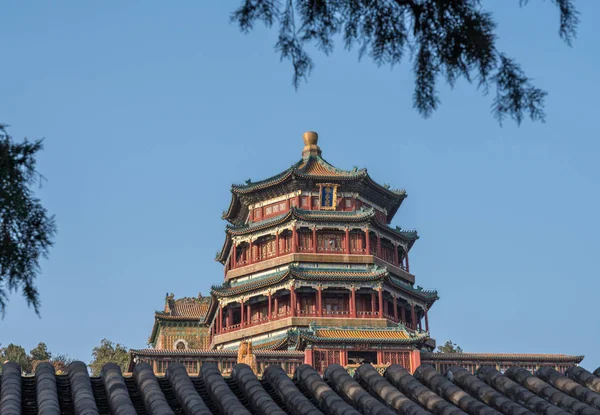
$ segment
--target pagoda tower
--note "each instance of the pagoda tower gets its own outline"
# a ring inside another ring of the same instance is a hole
[[[409,253],[418,236],[416,231],[409,231],[389,225],[406,197],[406,192],[380,185],[371,178],[365,169],[342,170],[329,164],[322,156],[317,133],[309,131],[303,135],[304,145],[301,159],[286,170],[268,179],[232,186],[230,206],[223,216],[228,222],[225,241],[216,259],[225,266],[225,283],[210,290],[218,305],[210,329],[211,349],[237,350],[242,342],[252,345],[254,351],[304,351],[304,361],[321,370],[331,363],[350,365],[365,362],[384,365],[398,362],[408,368],[419,366],[419,349],[428,347],[429,335],[428,311],[438,298],[437,292],[425,290],[415,285],[415,277],[409,269]]]

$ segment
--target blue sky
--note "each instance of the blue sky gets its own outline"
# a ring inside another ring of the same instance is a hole
[[[532,1],[522,10],[514,0],[493,9],[499,25],[499,46],[518,61],[539,86],[548,91],[546,124],[526,122],[520,127],[508,122],[501,128],[490,114],[491,100],[463,82],[452,90],[440,84],[442,106],[426,121],[413,110],[410,65],[382,69],[338,45],[332,57],[313,54],[316,66],[309,81],[296,92],[291,85],[291,67],[273,52],[276,34],[261,27],[245,36],[228,19],[237,2],[65,2],[23,2],[3,4],[0,31],[3,46],[0,86],[0,121],[10,124],[13,137],[45,138],[45,149],[39,158],[39,169],[48,180],[39,195],[56,218],[60,233],[38,280],[42,303],[40,319],[18,294],[13,295],[0,326],[0,344],[17,343],[29,349],[42,340],[50,349],[89,362],[92,348],[104,337],[132,348],[144,348],[153,322],[153,311],[163,308],[165,292],[191,297],[222,281],[222,267],[212,259],[223,243],[225,223],[220,219],[230,200],[229,185],[276,174],[301,158],[303,131],[318,130],[324,157],[339,168],[367,167],[373,179],[406,189],[409,195],[392,224],[417,229],[421,237],[411,252],[411,268],[421,286],[438,289],[441,298],[429,314],[432,333],[439,343],[451,338],[467,351],[585,354],[584,368],[600,367],[600,341],[597,312],[600,277],[596,261],[600,245],[598,141],[600,28],[593,19],[600,14],[600,2],[579,1],[582,22],[573,49],[558,38],[558,12],[551,2]]]

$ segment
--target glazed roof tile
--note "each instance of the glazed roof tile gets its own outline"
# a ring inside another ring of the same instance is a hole
[[[247,193],[265,188],[270,186],[279,184],[289,178],[294,176],[306,178],[333,179],[343,180],[346,179],[354,179],[366,177],[367,173],[366,169],[355,169],[350,171],[336,168],[325,160],[320,156],[311,156],[306,159],[302,159],[284,171],[269,178],[255,182],[249,181],[244,184],[236,184],[232,185],[232,191],[239,194]]]
[[[198,321],[202,321],[206,318],[211,306],[212,297],[191,298],[183,298],[171,301],[168,305],[168,311],[159,311],[155,312],[156,318],[160,320],[180,320],[184,321],[189,320]]]
[[[387,271],[382,268],[374,267],[370,269],[350,269],[328,268],[307,268],[299,266],[290,266],[287,270],[279,271],[252,279],[239,283],[231,282],[227,282],[222,285],[211,287],[211,293],[220,296],[233,296],[242,293],[263,288],[292,278],[300,280],[311,281],[369,281],[380,280],[386,275]]]
[[[182,413],[210,414],[215,413],[299,413],[312,407],[311,413],[337,414],[343,404],[344,413],[358,415],[365,402],[379,414],[404,413],[398,405],[416,415],[425,415],[431,412],[464,415],[471,413],[499,414],[564,413],[594,414],[599,412],[597,398],[599,378],[584,369],[573,366],[564,375],[547,366],[533,374],[514,366],[503,374],[488,366],[481,367],[474,376],[463,368],[451,367],[445,376],[426,364],[420,366],[412,375],[400,365],[390,365],[382,376],[369,364],[359,365],[353,378],[339,365],[330,365],[322,378],[308,364],[297,368],[294,383],[278,365],[268,366],[261,382],[243,363],[234,366],[231,378],[223,378],[214,363],[203,363],[199,376],[188,376],[184,366],[176,362],[170,363],[165,377],[156,377],[148,363],[138,363],[133,369],[133,376],[124,376],[115,364],[105,364],[100,377],[89,377],[85,363],[75,362],[68,366],[68,375],[56,375],[49,362],[38,365],[35,376],[23,376],[17,363],[5,363],[0,378],[1,385],[0,414],[23,414],[36,413],[43,408],[50,413],[76,414],[81,413],[165,414]],[[271,355],[290,355],[294,353],[277,351]]]
[[[429,339],[429,334],[424,332],[419,333],[412,331],[409,332],[404,326],[390,328],[376,328],[334,327],[311,327],[310,329],[300,331],[300,336],[305,339],[315,342],[357,341],[367,341],[376,343],[387,342],[392,342],[395,344],[413,344],[422,343]]]
[[[457,353],[421,352],[421,359],[424,360],[440,361],[447,360],[464,360],[469,359],[481,361],[508,361],[512,362],[527,361],[558,361],[575,362],[579,363],[583,360],[584,356],[576,356],[561,354],[521,354],[499,353]]]

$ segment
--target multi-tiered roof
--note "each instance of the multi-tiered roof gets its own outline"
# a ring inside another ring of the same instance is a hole
[[[211,293],[218,299],[219,307],[213,328],[213,347],[225,349],[236,348],[242,339],[251,340],[256,346],[267,345],[275,349],[314,347],[316,356],[335,356],[332,361],[349,362],[359,355],[365,339],[374,340],[378,356],[370,355],[370,360],[382,360],[384,353],[406,353],[428,340],[427,311],[437,299],[437,292],[425,290],[415,285],[415,277],[409,270],[408,254],[418,237],[417,232],[389,226],[407,193],[375,182],[364,169],[345,170],[334,167],[323,158],[316,132],[304,133],[304,147],[301,160],[282,172],[268,179],[231,186],[232,197],[228,210],[222,215],[228,222],[224,244],[216,259],[225,265],[225,283],[212,288]],[[323,335],[323,333],[345,333],[340,337]]]

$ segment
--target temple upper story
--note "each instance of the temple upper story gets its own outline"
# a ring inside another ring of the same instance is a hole
[[[226,280],[234,279],[252,272],[257,272],[282,264],[276,258],[286,256],[288,262],[302,262],[309,260],[332,263],[363,263],[388,268],[399,277],[409,283],[414,283],[414,278],[409,272],[408,252],[418,238],[417,231],[390,226],[391,221],[406,196],[405,190],[392,190],[389,185],[381,185],[370,178],[366,169],[343,170],[335,167],[323,159],[316,132],[308,132],[303,135],[304,145],[301,159],[288,169],[270,178],[256,182],[248,180],[244,185],[232,185],[232,199],[228,209],[223,216],[228,222],[225,241],[216,259],[225,265]],[[312,254],[309,259],[305,254]]]
[[[306,132],[303,137],[305,146],[302,152],[302,158],[286,170],[267,179],[255,182],[249,180],[242,184],[234,184],[231,189],[232,197],[228,210],[222,216],[235,226],[263,221],[286,212],[293,207],[306,210],[350,211],[362,208],[372,208],[381,222],[389,224],[406,196],[405,190],[391,189],[389,185],[380,185],[371,178],[365,169],[344,170],[335,167],[326,161],[318,144],[318,134],[314,132]],[[318,185],[318,190],[314,188],[314,184]]]

